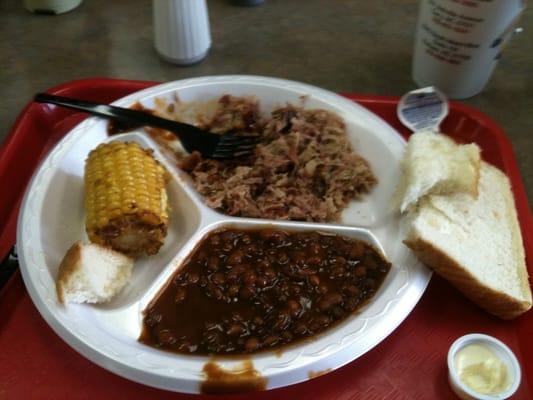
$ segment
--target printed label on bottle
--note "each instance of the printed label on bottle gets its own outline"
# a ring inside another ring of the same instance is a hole
[[[429,7],[420,28],[422,35],[422,44],[426,53],[437,60],[454,65],[459,65],[470,60],[475,50],[483,48],[495,49],[504,44],[510,36],[525,8],[523,1],[514,2],[508,1],[504,2],[507,6],[505,12],[501,14],[501,0],[427,0]],[[509,15],[503,26],[492,29],[495,19],[504,18],[505,14]],[[501,49],[495,53],[495,58],[499,58]],[[491,37],[487,37],[490,31]]]

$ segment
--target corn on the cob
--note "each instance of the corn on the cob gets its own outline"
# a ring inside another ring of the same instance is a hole
[[[150,151],[142,149],[137,143],[114,141],[99,146],[90,153],[85,165],[85,193],[86,227],[88,237],[92,242],[107,246],[131,256],[135,256],[156,254],[162,245],[167,232],[168,218],[165,185],[166,172],[163,166],[154,159]]]

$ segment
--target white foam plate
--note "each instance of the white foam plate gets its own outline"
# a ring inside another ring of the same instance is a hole
[[[301,96],[307,96],[305,107],[328,109],[344,119],[354,149],[368,160],[380,183],[363,201],[354,202],[344,211],[339,225],[284,222],[227,217],[208,209],[191,186],[186,176],[158,151],[155,143],[141,131],[107,138],[105,120],[89,118],[74,128],[51,152],[37,170],[26,192],[18,222],[17,244],[22,274],[30,296],[43,317],[56,333],[77,351],[98,365],[131,380],[155,387],[179,392],[198,393],[205,378],[202,370],[209,358],[201,356],[188,356],[165,352],[139,343],[143,309],[189,253],[200,238],[210,230],[227,225],[246,227],[272,225],[285,229],[326,231],[363,239],[376,244],[392,264],[391,270],[374,298],[356,314],[314,340],[284,349],[281,354],[268,352],[218,361],[221,367],[231,369],[239,365],[242,360],[251,360],[255,369],[267,382],[267,390],[312,379],[312,371],[333,370],[355,360],[391,334],[413,309],[427,287],[431,274],[400,241],[399,216],[390,211],[389,202],[399,175],[399,163],[405,144],[400,135],[384,121],[364,108],[334,93],[302,83],[272,78],[249,76],[216,76],[190,79],[162,84],[133,94],[115,102],[118,106],[129,106],[138,101],[150,108],[155,97],[171,98],[176,92],[182,101],[203,101],[227,94],[257,96],[264,114],[288,102],[299,103]],[[106,140],[132,140],[155,150],[155,155],[168,168],[173,178],[168,187],[172,210],[168,238],[158,255],[141,259],[136,262],[131,282],[112,302],[104,305],[60,305],[56,299],[55,282],[59,264],[66,251],[75,240],[84,238],[83,181],[84,162],[90,150]]]

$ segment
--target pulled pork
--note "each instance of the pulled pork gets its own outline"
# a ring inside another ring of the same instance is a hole
[[[220,133],[232,130],[257,133],[262,137],[253,156],[246,159],[221,161],[202,158],[198,153],[191,154],[180,160],[179,166],[189,173],[197,190],[205,197],[208,206],[228,215],[248,217],[323,222],[338,220],[341,212],[351,200],[359,198],[370,190],[377,181],[365,159],[353,152],[347,137],[344,122],[336,115],[323,109],[305,109],[289,104],[273,111],[269,120],[260,120],[258,103],[250,98],[223,96],[219,101],[217,110],[206,128]]]

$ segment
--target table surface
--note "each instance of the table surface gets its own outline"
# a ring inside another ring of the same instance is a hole
[[[36,92],[73,79],[100,76],[144,80],[167,81],[190,77],[217,74],[251,74],[272,76],[302,81],[335,91],[383,95],[400,95],[415,88],[411,75],[411,61],[419,0],[290,0],[268,0],[256,7],[234,6],[230,0],[208,0],[213,46],[206,59],[194,66],[180,67],[166,62],[159,58],[153,46],[152,6],[149,0],[87,0],[72,12],[55,16],[31,14],[24,9],[20,0],[3,0],[0,4],[0,58],[2,62],[0,77],[3,98],[0,104],[0,141],[6,136],[18,113]],[[530,6],[520,22],[525,31],[511,40],[491,80],[482,93],[464,101],[492,117],[502,126],[512,141],[530,204],[533,204],[533,157],[528,157],[533,150],[533,135],[531,131],[533,120],[533,54],[530,50],[533,39],[533,10]]]

